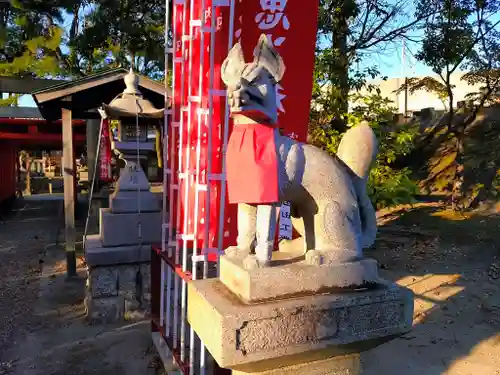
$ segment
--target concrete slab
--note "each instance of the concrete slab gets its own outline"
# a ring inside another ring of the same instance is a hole
[[[257,375],[327,375],[357,375],[361,374],[360,354],[351,354],[351,355],[341,356],[327,359],[280,367],[275,369],[261,371],[257,365],[255,368],[250,368],[245,371],[232,370],[232,375],[244,375],[248,374]]]
[[[299,256],[295,253],[287,253],[280,251],[273,253],[273,259],[269,267],[248,270],[243,267],[243,261],[246,255],[225,255],[220,258],[220,281],[230,290],[246,302],[256,302],[292,296],[329,292],[354,285],[361,285],[369,283],[375,283],[379,281],[377,261],[370,259],[364,259],[359,261],[339,264],[331,266],[327,265],[314,266],[307,263],[304,256]]]
[[[133,245],[141,243],[144,244],[150,244],[161,243],[162,212],[156,212],[142,213],[139,215],[136,213],[124,214],[113,214],[110,209],[100,209],[100,238],[104,247],[123,246]],[[139,239],[139,223],[141,228],[141,239]]]
[[[117,265],[150,262],[151,258],[151,245],[142,245],[140,248],[136,245],[129,246],[107,247],[103,246],[99,235],[92,235],[87,237],[85,244],[85,256],[88,267],[107,266],[112,266]]]
[[[246,304],[234,295],[217,279],[191,281],[188,285],[188,321],[220,366],[240,371],[255,371],[255,364],[259,363],[260,372],[282,366],[303,363],[368,350],[398,335],[408,332],[412,328],[413,298],[412,292],[405,288],[386,282],[380,284],[378,289],[362,292],[339,294],[323,294],[255,304]]]
[[[155,195],[149,191],[117,191],[109,197],[109,206],[112,213],[137,213],[139,209],[139,201],[140,203],[140,212],[157,212],[161,210],[161,203]]]

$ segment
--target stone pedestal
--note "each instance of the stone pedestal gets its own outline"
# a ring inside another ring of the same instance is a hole
[[[161,242],[161,226],[162,220],[159,201],[149,190],[149,184],[140,166],[131,160],[121,174],[115,192],[109,199],[110,208],[100,208],[99,234],[86,237],[85,249],[88,272],[86,303],[87,315],[92,322],[111,322],[123,319],[128,320],[141,319],[149,314],[151,298],[150,285],[150,266],[151,244]]]
[[[338,282],[320,266],[306,266],[299,260],[287,262],[277,259],[272,267],[245,271],[238,259],[222,256],[221,260],[220,279],[202,280],[189,283],[188,300],[188,321],[220,366],[232,369],[234,374],[326,374],[360,374],[359,353],[368,350],[409,331],[412,325],[413,297],[411,291],[380,279],[375,280],[376,264],[371,260],[363,260],[343,267],[364,267],[372,282],[356,289],[344,289],[330,286]],[[349,276],[340,265],[336,267],[341,278]],[[294,270],[297,277],[292,277]]]
[[[299,257],[296,253],[274,252],[270,267],[251,269],[245,269],[244,265],[245,255],[235,255],[220,257],[220,281],[233,293],[242,299],[245,303],[260,302],[280,298],[339,290],[343,287],[354,285],[374,285],[379,281],[377,261],[370,259],[364,259],[354,262],[349,262],[325,266],[315,266],[308,263],[303,255]]]

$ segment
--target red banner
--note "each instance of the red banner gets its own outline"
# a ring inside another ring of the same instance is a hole
[[[109,133],[109,119],[102,119],[102,133],[100,134],[101,140],[100,139],[99,162],[99,177],[101,181],[106,182],[112,182],[111,157],[111,147]]]
[[[277,87],[277,101],[279,112],[279,126],[285,134],[304,143],[307,138],[311,96],[312,92],[319,0],[298,1],[288,0],[248,0],[246,1],[236,1],[235,32],[235,37],[242,45],[247,61],[253,58],[253,51],[261,34],[265,34],[282,57],[286,66],[286,70],[282,81]]]
[[[189,248],[193,245],[191,235],[195,233],[196,249],[208,249],[225,248],[236,243],[237,205],[228,205],[223,164],[225,143],[232,129],[231,120],[226,129],[226,106],[225,87],[220,77],[220,68],[230,48],[230,27],[234,26],[232,43],[241,42],[248,62],[253,58],[252,52],[261,33],[266,33],[283,58],[286,66],[284,79],[277,88],[280,127],[286,135],[301,141],[306,141],[312,87],[318,4],[318,0],[310,0],[305,6],[304,2],[280,0],[204,0],[205,8],[201,9],[202,0],[174,0],[173,111],[168,128],[169,138],[167,167],[171,170],[170,220],[178,235],[177,239],[189,239]],[[231,4],[234,4],[234,15],[231,21]]]

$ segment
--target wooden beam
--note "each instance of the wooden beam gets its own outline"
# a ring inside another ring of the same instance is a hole
[[[62,108],[63,155],[63,163],[64,195],[65,227],[65,240],[66,244],[65,248],[67,257],[67,277],[69,278],[77,276],[76,269],[76,238],[75,215],[76,191],[75,192],[76,179],[76,175],[74,149],[74,142],[72,122],[72,114],[71,109]]]
[[[34,91],[45,89],[52,86],[62,83],[67,82],[61,80],[39,79],[35,79],[27,77],[24,78],[18,77],[0,76],[0,93],[26,94],[30,94]]]
[[[5,140],[28,141],[35,141],[40,142],[40,146],[45,142],[58,142],[62,143],[62,138],[61,134],[53,134],[37,132],[35,133],[24,133],[4,132],[0,132],[0,140]],[[86,136],[82,134],[75,134],[74,139],[80,144],[86,142]]]
[[[24,118],[43,119],[43,118],[38,108],[22,107],[0,107],[0,117],[9,118]]]

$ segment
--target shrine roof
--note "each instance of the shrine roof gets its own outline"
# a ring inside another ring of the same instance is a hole
[[[48,120],[55,120],[61,118],[61,112],[62,108],[67,108],[72,110],[72,117],[80,119],[99,118],[99,114],[95,112],[88,112],[100,107],[104,103],[109,103],[125,89],[124,78],[128,71],[122,68],[108,70],[79,79],[56,84],[50,87],[32,92],[33,98],[39,109],[42,116]],[[145,99],[149,100],[156,108],[165,108],[165,88],[163,84],[154,81],[144,76],[138,75],[139,79],[139,88]]]

